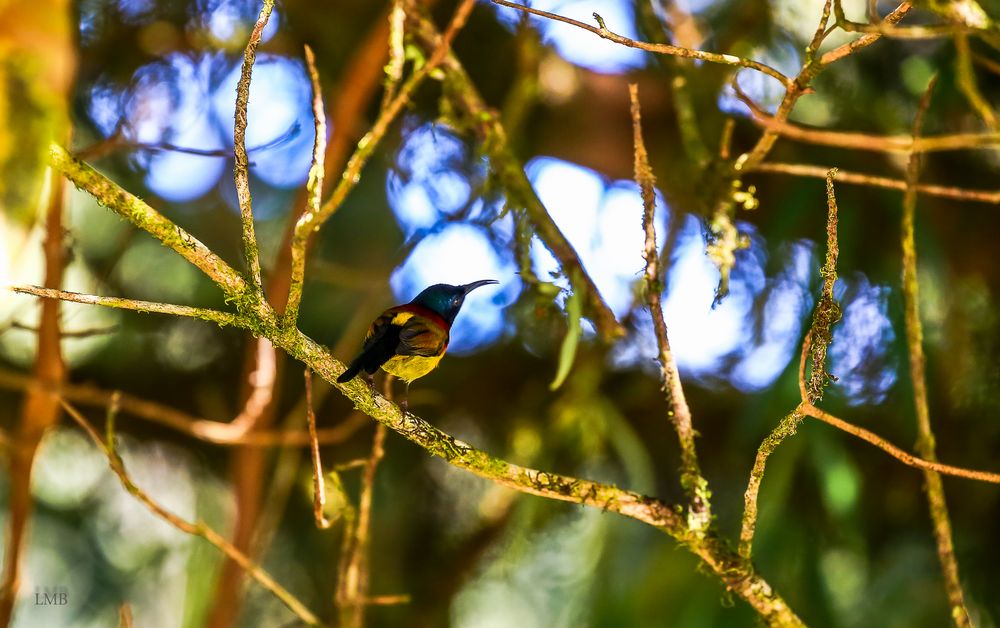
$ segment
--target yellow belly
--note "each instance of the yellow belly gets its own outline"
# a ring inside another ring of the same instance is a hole
[[[438,364],[443,356],[423,357],[425,356],[395,356],[382,365],[382,369],[400,379],[409,383],[431,372]]]

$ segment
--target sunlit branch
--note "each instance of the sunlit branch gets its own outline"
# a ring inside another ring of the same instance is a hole
[[[919,184],[914,187],[917,193],[951,199],[996,204],[1000,204],[1000,190],[978,190],[928,184]],[[820,166],[774,162],[765,162],[754,167],[753,172],[782,174],[825,179],[830,169]],[[834,179],[839,183],[854,184],[903,191],[907,188],[906,182],[902,180],[841,170],[837,169]]]
[[[713,63],[742,67],[755,70],[778,80],[787,88],[791,87],[794,80],[772,67],[762,63],[732,55],[702,51],[666,44],[659,44],[633,40],[608,30],[601,16],[594,12],[594,17],[598,24],[596,27],[574,19],[505,0],[490,0],[496,4],[574,26],[591,32],[604,39],[629,47],[655,53],[697,59]]]
[[[250,339],[249,345],[254,349],[253,360],[249,364],[249,371],[246,376],[249,391],[238,415],[220,431],[225,431],[230,438],[237,438],[252,431],[267,411],[275,396],[275,387],[278,377],[278,354],[270,340],[262,337]]]
[[[946,475],[993,484],[1000,484],[1000,473],[969,469],[927,460],[909,453],[899,448],[880,436],[864,428],[854,425],[827,412],[809,403],[804,403],[801,407],[803,413],[819,420],[869,443],[880,449],[905,465]]]
[[[234,138],[235,163],[234,168],[234,179],[242,220],[244,257],[253,287],[259,292],[262,287],[258,247],[254,231],[254,221],[249,183],[249,162],[247,154],[245,140],[248,117],[247,113],[253,65],[255,61],[257,48],[274,6],[274,0],[263,0],[263,4],[244,51],[241,75],[237,85],[237,91],[235,107]]]
[[[842,45],[824,54],[820,58],[821,65],[828,65],[837,61],[875,43],[882,38],[882,34],[878,33],[868,33],[857,39]],[[912,3],[907,1],[901,3],[889,14],[884,19],[882,23],[892,25],[898,23],[912,9]]]
[[[917,195],[914,187],[918,180],[920,169],[920,156],[916,153],[910,153],[906,174],[907,188],[903,199],[902,238],[902,286],[905,328],[918,431],[916,450],[921,457],[931,462],[936,462],[935,440],[931,425],[926,380],[922,324],[920,320],[916,246],[914,232]],[[941,564],[953,620],[956,626],[965,627],[972,625],[961,586],[948,511],[941,478],[937,472],[928,469],[924,472],[927,491],[927,497],[936,540],[938,557]],[[920,135],[925,117],[937,79],[936,74],[931,80],[919,104],[913,121],[911,133],[914,139]]]
[[[49,155],[50,164],[78,187],[88,192],[99,202],[178,253],[212,279],[230,299],[238,300],[247,291],[247,284],[242,276],[192,235],[175,224],[137,197],[126,191],[87,164],[75,158],[59,145],[51,143]]]
[[[304,49],[305,58],[312,91],[312,110],[314,121],[314,140],[311,165],[308,173],[307,186],[307,207],[302,215],[318,213],[321,208],[325,171],[326,137],[326,118],[319,75],[312,49],[307,45]],[[297,242],[293,239],[291,254],[291,276],[288,295],[284,313],[285,325],[295,326],[297,320],[303,289],[306,241],[301,242],[301,246],[296,246]],[[298,233],[297,225],[294,232]]]
[[[257,430],[249,432],[230,429],[230,423],[196,417],[172,407],[119,392],[119,404],[121,411],[140,419],[168,427],[198,440],[222,446],[255,446],[262,447],[285,446],[309,446],[310,434],[306,431],[271,431]],[[64,383],[52,392],[73,403],[96,407],[110,408],[114,392],[85,384]],[[345,441],[367,423],[367,419],[359,413],[353,413],[336,426],[317,430],[316,439],[321,444],[333,444]],[[0,388],[15,390],[26,390],[47,387],[33,377],[0,369]]]
[[[642,133],[641,114],[637,84],[629,84],[634,150],[634,177],[640,187],[643,204],[644,254],[646,262],[644,274],[646,299],[651,316],[658,349],[662,383],[671,408],[668,414],[677,434],[681,451],[681,482],[688,499],[688,526],[694,534],[703,534],[712,522],[708,484],[700,471],[695,444],[695,434],[691,413],[685,397],[678,369],[670,345],[661,302],[662,285],[655,231],[655,178],[650,167]]]
[[[784,95],[774,114],[774,121],[785,122],[799,99],[809,88],[809,84],[825,67],[814,58],[828,32],[827,27],[829,21],[832,0],[826,0],[816,31],[806,50],[806,59],[791,85],[787,87]],[[735,162],[733,167],[736,174],[753,168],[767,157],[778,137],[778,133],[772,129],[766,129],[763,134],[749,151],[741,155]],[[738,82],[735,76],[730,83],[739,94]]]
[[[836,22],[837,26],[846,31],[880,35],[885,37],[914,40],[932,39],[956,35],[962,33],[968,33],[973,34],[986,31],[963,24],[941,24],[898,27],[890,23],[882,22],[874,24],[867,24],[854,22],[847,19],[844,13],[841,0],[835,0],[834,7]]]
[[[800,408],[796,408],[781,421],[759,445],[744,496],[744,510],[742,518],[738,552],[744,558],[749,560],[752,555],[752,547],[758,516],[758,498],[760,486],[766,469],[766,463],[769,457],[785,439],[795,434],[804,417]]]
[[[182,532],[203,538],[243,568],[249,576],[277,597],[287,608],[308,625],[321,626],[322,622],[297,598],[277,582],[266,572],[202,521],[190,522],[172,513],[135,484],[129,476],[122,460],[116,449],[113,420],[114,414],[113,410],[108,412],[107,440],[105,441],[76,409],[63,399],[62,406],[73,419],[90,437],[108,458],[110,467],[120,481],[124,489],[149,509],[153,514]]]
[[[807,128],[767,114],[742,91],[739,86],[734,84],[737,97],[748,106],[752,115],[752,120],[767,131],[787,138],[814,144],[851,149],[905,154],[972,149],[992,149],[1000,144],[1000,132],[952,134],[928,137],[914,137],[910,135],[887,136],[843,131],[833,131]]]
[[[220,326],[240,326],[240,319],[238,315],[211,309],[120,298],[91,295],[26,285],[17,285],[9,288],[13,292],[46,298],[107,307],[147,313],[155,313],[200,319],[216,323]]]
[[[388,17],[389,25],[388,56],[389,60],[385,67],[385,76],[382,108],[386,107],[393,99],[403,78],[405,59],[404,31],[406,18],[405,6],[405,0],[392,0],[392,6]]]

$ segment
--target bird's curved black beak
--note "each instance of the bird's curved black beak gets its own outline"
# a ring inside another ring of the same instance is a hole
[[[490,279],[485,280],[481,280],[460,286],[464,293],[466,295],[477,288],[487,285],[495,284],[499,284],[499,281]]]

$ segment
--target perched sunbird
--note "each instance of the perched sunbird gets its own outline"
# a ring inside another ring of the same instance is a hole
[[[348,382],[363,371],[371,378],[379,368],[405,382],[407,392],[401,405],[406,411],[409,384],[435,369],[448,348],[450,329],[468,294],[478,287],[500,283],[495,280],[481,280],[463,285],[436,284],[425,289],[409,303],[389,308],[373,321],[369,329],[360,352],[351,362],[346,371],[337,378],[339,383]]]

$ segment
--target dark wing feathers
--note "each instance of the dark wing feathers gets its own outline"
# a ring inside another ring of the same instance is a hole
[[[351,380],[362,371],[373,374],[386,362],[395,355],[428,357],[440,355],[447,347],[449,333],[434,322],[420,315],[414,315],[401,326],[391,322],[399,312],[393,309],[385,312],[374,321],[369,329],[361,351],[337,381],[343,383]]]
[[[429,357],[441,355],[447,347],[448,333],[429,320],[416,315],[405,323],[399,333],[399,341],[396,353],[400,355],[409,355]]]

